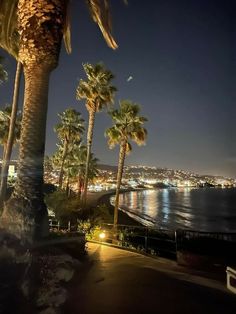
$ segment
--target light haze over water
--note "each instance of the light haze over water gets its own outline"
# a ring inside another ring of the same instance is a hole
[[[162,189],[144,190],[128,192],[120,195],[120,207],[128,210],[129,214],[146,225],[167,229],[172,229],[185,228],[194,230],[205,231],[232,232],[236,232],[236,188],[229,189],[213,188],[170,188],[168,189]]]

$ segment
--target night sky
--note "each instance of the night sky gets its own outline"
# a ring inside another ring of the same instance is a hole
[[[236,177],[236,147],[235,143],[236,125],[235,85],[236,81],[236,41],[235,14],[236,4],[234,0],[129,0],[128,6],[117,0],[111,0],[114,34],[119,46],[118,50],[114,51],[107,47],[97,26],[91,19],[84,0],[72,0],[72,55],[67,55],[62,47],[59,66],[52,74],[50,86],[46,152],[49,156],[55,151],[57,139],[53,129],[58,120],[57,113],[71,106],[79,111],[87,121],[88,115],[83,101],[76,101],[75,92],[79,79],[84,78],[82,63],[88,62],[93,63],[101,61],[115,74],[114,84],[118,89],[116,105],[120,99],[130,99],[142,105],[142,113],[149,120],[146,126],[149,134],[146,146],[136,147],[127,159],[126,164],[139,164],[188,170],[204,174],[222,175]],[[118,149],[109,150],[104,137],[104,130],[111,125],[111,120],[104,111],[96,116],[93,150],[100,162],[115,165],[118,158]],[[15,61],[1,51],[2,55],[6,56],[5,64],[9,73],[9,82],[0,86],[0,104],[10,103],[15,65]],[[129,75],[134,78],[127,82]]]

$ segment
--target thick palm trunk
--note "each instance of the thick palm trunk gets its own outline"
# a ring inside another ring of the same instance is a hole
[[[63,153],[62,158],[62,162],[59,175],[59,179],[58,183],[60,190],[62,187],[63,181],[64,165],[67,154],[68,148],[68,142],[66,141],[64,142]]]
[[[93,135],[93,132],[95,120],[95,115],[96,111],[94,110],[90,110],[89,113],[89,123],[87,135],[87,151],[86,164],[85,175],[84,184],[84,188],[83,199],[84,207],[86,206],[87,196],[88,179],[89,171],[89,166],[91,151]]]
[[[45,145],[45,137],[48,95],[48,89],[50,72],[48,68],[38,66],[36,67],[24,67],[25,83],[25,89],[24,108],[22,122],[21,140],[20,141],[17,179],[14,192],[10,200],[6,203],[2,217],[9,226],[9,228],[17,227],[12,233],[17,233],[30,234],[31,237],[40,237],[43,233],[46,234],[48,230],[47,210],[44,202],[43,189],[43,165]]]
[[[118,218],[119,198],[119,195],[122,178],[124,166],[124,163],[126,155],[126,147],[127,143],[126,141],[123,143],[121,143],[119,157],[118,169],[117,176],[117,183],[115,199],[114,214],[114,230],[118,229],[117,228]]]
[[[20,62],[18,62],[17,65],[15,79],[13,97],[12,108],[10,124],[8,137],[6,150],[5,153],[2,164],[1,180],[0,185],[0,207],[3,202],[4,202],[6,194],[7,186],[7,181],[9,165],[10,160],[14,141],[15,131],[15,126],[18,108],[19,92],[20,86],[20,82],[22,70],[22,66]]]
[[[36,238],[48,235],[48,226],[47,211],[43,195],[43,164],[45,144],[45,138],[49,79],[51,71],[57,66],[63,32],[63,27],[65,19],[68,0],[44,0],[42,6],[42,1],[18,0],[18,29],[20,37],[19,59],[23,65],[25,80],[25,89],[23,115],[18,163],[18,175],[14,193],[4,207],[4,210],[1,221],[2,227],[26,241],[31,241]]]

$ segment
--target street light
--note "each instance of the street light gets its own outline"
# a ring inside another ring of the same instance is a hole
[[[99,234],[99,238],[102,240],[105,239],[106,236],[105,231],[103,231]]]

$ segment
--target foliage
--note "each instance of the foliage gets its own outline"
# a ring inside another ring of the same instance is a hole
[[[139,145],[143,145],[145,142],[147,134],[147,130],[142,126],[147,120],[145,117],[139,116],[140,109],[139,105],[128,100],[122,100],[120,103],[120,109],[116,109],[110,112],[111,117],[114,123],[112,127],[106,130],[105,134],[108,138],[108,144],[110,148],[113,148],[116,144],[120,145],[123,141],[127,143],[126,152],[130,152],[132,149],[131,143],[128,141],[131,140]]]
[[[93,110],[91,111],[97,112],[103,109],[104,106],[108,106],[109,104],[113,103],[114,95],[116,91],[116,87],[111,85],[111,81],[114,77],[111,71],[107,70],[103,64],[99,63],[94,65],[87,63],[82,65],[88,80],[81,79],[77,88],[76,93],[77,100],[86,99],[86,106],[88,111]]]
[[[116,194],[115,198],[114,215],[114,227],[118,222],[119,195],[121,184],[125,159],[127,154],[132,150],[132,147],[130,141],[131,140],[135,142],[139,145],[143,145],[145,143],[147,132],[143,125],[147,120],[147,119],[139,115],[140,110],[140,106],[128,100],[124,100],[120,102],[120,109],[116,109],[110,112],[113,122],[113,126],[106,130],[105,134],[108,138],[108,144],[110,148],[113,148],[117,143],[120,147],[118,167],[117,178]]]
[[[4,217],[5,221],[10,224],[12,223],[12,217],[18,217],[17,225],[25,227],[25,231],[30,229],[32,237],[37,237],[46,236],[47,231],[45,227],[46,209],[43,200],[42,186],[43,182],[43,165],[46,129],[46,120],[48,100],[49,81],[51,72],[58,64],[58,60],[63,32],[68,31],[67,16],[69,0],[62,1],[56,0],[27,1],[23,0],[0,0],[0,45],[9,53],[16,56],[23,65],[25,78],[24,117],[22,124],[22,134],[20,142],[18,174],[14,193],[10,200],[5,204]],[[107,19],[108,7],[108,1],[92,0],[88,0],[94,19],[101,29],[106,38],[107,42],[111,42],[110,47],[115,48],[114,42],[112,45],[111,24]],[[21,232],[23,238],[27,232]],[[13,232],[16,234],[20,229]],[[32,222],[33,227],[29,226]]]
[[[107,43],[110,48],[115,49],[118,47],[114,39],[111,34],[112,29],[110,11],[109,7],[109,3],[108,1],[94,0],[87,0],[88,5],[91,15],[93,19],[98,25],[103,35],[103,36]]]
[[[19,42],[19,34],[17,28],[17,10],[18,0],[0,0],[0,47],[7,51],[10,54],[17,59],[18,58]]]
[[[9,129],[10,125],[11,113],[11,106],[8,105],[7,104],[3,110],[0,110],[0,143],[1,145],[5,145],[7,142]],[[20,111],[19,111],[17,116],[15,128],[15,142],[19,139],[20,135],[21,118],[21,114]]]
[[[17,22],[17,10],[18,0],[0,0],[0,47],[1,47],[17,59],[18,58],[19,44],[19,32]],[[115,49],[118,47],[111,33],[112,31],[111,19],[109,5],[108,1],[92,0],[87,0],[87,4],[92,17],[95,23],[97,23],[109,47]],[[69,10],[68,6],[70,1],[66,0],[64,5],[64,9],[66,12],[66,18],[64,22],[63,29],[63,36],[66,50],[69,54],[71,51],[71,44],[70,25]],[[41,0],[40,5],[47,8],[43,14],[41,9],[41,18],[47,21],[50,13],[55,10],[55,6],[49,4],[45,0],[43,4]],[[31,12],[38,12],[37,1],[31,3]],[[28,19],[25,19],[25,23],[27,23]]]
[[[51,173],[53,169],[53,165],[52,160],[49,156],[46,155],[44,159],[44,173]]]
[[[66,176],[70,178],[71,183],[75,183],[75,182],[79,185],[78,189],[83,189],[83,183],[84,183],[86,163],[87,149],[83,144],[79,142],[75,142],[73,145],[69,145],[63,168]],[[58,149],[52,157],[51,159],[53,167],[56,170],[60,168],[62,163],[63,149],[62,144],[58,144]],[[88,176],[91,181],[97,176],[98,172],[97,164],[98,160],[92,153],[90,156],[89,168],[89,172]]]
[[[56,219],[60,221],[63,224],[67,224],[69,220],[73,223],[76,223],[79,212],[81,210],[80,203],[77,197],[74,196],[68,197],[65,191],[58,190],[46,196],[45,197],[45,202],[48,208],[54,212],[55,214]]]
[[[84,130],[84,119],[82,119],[81,114],[77,111],[74,109],[71,108],[67,109],[63,112],[59,114],[58,115],[60,119],[60,122],[55,126],[54,130],[63,144],[65,140],[68,143],[74,143],[75,141],[79,141]]]
[[[81,79],[77,88],[76,92],[76,96],[78,100],[85,99],[86,103],[86,107],[89,113],[89,121],[87,133],[87,152],[85,172],[84,189],[83,197],[84,199],[84,204],[86,204],[87,193],[87,189],[89,176],[89,163],[92,145],[95,119],[95,114],[100,111],[105,107],[113,103],[114,95],[116,88],[111,85],[111,81],[114,77],[112,73],[104,67],[104,65],[100,63],[93,65],[88,63],[83,65],[83,67],[87,77],[87,81]]]
[[[99,225],[103,223],[112,223],[113,219],[113,216],[110,210],[110,206],[109,206],[105,204],[99,204],[94,210],[91,216],[91,220],[93,225]]]
[[[0,56],[0,85],[7,80],[8,76],[8,75],[5,69],[4,68],[2,62],[3,64],[3,57]]]
[[[84,121],[81,116],[81,114],[74,109],[67,109],[59,115],[61,122],[56,125],[54,129],[58,136],[60,140],[60,144],[58,146],[58,152],[54,155],[53,160],[54,165],[60,167],[59,182],[59,186],[61,189],[63,182],[63,176],[66,166],[66,164],[71,163],[71,159],[73,158],[73,151],[76,143],[80,143],[81,137],[84,130]],[[67,178],[71,177],[67,170]]]
[[[99,205],[95,208],[90,209],[90,213],[89,218],[81,219],[78,222],[78,231],[80,231],[86,234],[87,241],[88,240],[99,240],[99,235],[102,231],[104,229],[102,226],[103,223],[112,223],[113,217],[111,212],[110,211],[110,207],[105,204],[100,204],[102,205]]]
[[[71,159],[70,163],[68,166],[70,173],[72,177],[76,177],[80,180],[84,181],[85,175],[86,161],[87,151],[87,147],[84,145],[80,144],[74,146],[73,155]],[[89,165],[89,171],[88,176],[89,180],[93,180],[98,174],[98,161],[99,161],[96,157],[95,158],[93,153],[90,154]]]

